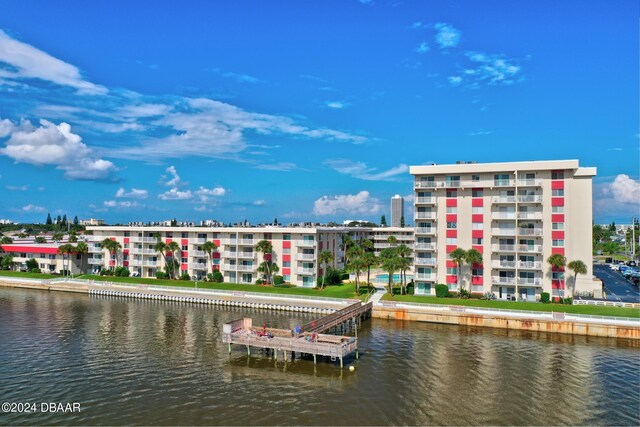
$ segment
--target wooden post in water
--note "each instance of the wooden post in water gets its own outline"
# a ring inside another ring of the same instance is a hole
[[[245,346],[247,347],[247,353],[249,357],[250,355],[250,347],[249,345]]]
[[[316,353],[313,353],[313,357],[314,363],[315,366],[317,362],[316,359],[317,355],[316,357]]]
[[[231,353],[231,343],[229,343],[228,346],[228,351],[230,355]]]

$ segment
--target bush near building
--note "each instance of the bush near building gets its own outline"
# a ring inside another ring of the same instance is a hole
[[[441,284],[437,284],[435,285],[436,297],[443,298],[449,297],[449,290],[447,285]]]
[[[547,292],[542,292],[540,295],[540,302],[545,303],[549,303],[550,301],[550,294]]]

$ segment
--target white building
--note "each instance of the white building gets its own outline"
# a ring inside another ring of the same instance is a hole
[[[404,214],[404,198],[399,195],[396,195],[391,198],[391,227],[401,227],[403,222]]]

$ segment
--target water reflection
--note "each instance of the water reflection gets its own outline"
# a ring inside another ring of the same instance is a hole
[[[522,425],[588,424],[633,425],[640,423],[638,404],[640,393],[638,342],[525,332],[375,320],[365,322],[358,335],[361,345],[360,360],[347,360],[356,367],[355,372],[339,369],[337,362],[314,365],[312,359],[278,360],[255,350],[249,358],[242,347],[230,354],[220,338],[221,323],[251,315],[259,325],[265,320],[270,326],[290,328],[315,316],[229,309],[153,301],[140,301],[0,288],[0,385],[4,401],[81,402],[84,411],[79,414],[1,414],[0,424],[181,424],[254,425],[259,424],[352,425],[505,424]]]

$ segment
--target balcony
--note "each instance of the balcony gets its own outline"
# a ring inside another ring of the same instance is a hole
[[[197,251],[190,251],[189,254],[193,257],[208,257],[208,256],[207,252],[203,251],[199,251],[195,250]]]
[[[425,250],[432,251],[436,249],[436,243],[430,242],[432,243],[422,242],[418,242],[414,243],[414,249],[419,251],[420,250]]]
[[[522,228],[518,229],[518,235],[521,236],[538,236],[538,237],[542,236],[543,232],[544,231],[540,228]]]
[[[514,228],[495,228],[491,230],[493,236],[516,236],[516,229]]]
[[[315,254],[298,254],[297,259],[300,260],[314,261],[315,259]]]
[[[435,204],[436,202],[436,198],[434,197],[416,197],[415,202],[415,204]]]
[[[459,180],[456,180],[452,181],[446,181],[443,183],[445,188],[459,188],[462,186],[460,181]]]
[[[142,254],[143,249],[142,248],[132,247],[130,248],[129,249],[129,253],[134,254]]]
[[[518,199],[517,197],[519,203],[541,203],[542,201],[542,196],[540,195],[524,195],[522,196],[518,196]]]
[[[529,253],[541,253],[542,251],[542,245],[519,245],[518,248],[518,252]]]
[[[207,268],[207,264],[205,263],[196,263],[192,264],[193,269],[202,270],[208,269]]]
[[[437,262],[436,258],[435,258],[416,257],[415,259],[414,257],[414,262],[415,266],[434,266],[438,263]]]
[[[533,186],[538,187],[542,186],[543,180],[539,179],[518,179],[518,185],[521,186]]]
[[[311,268],[298,268],[297,270],[297,274],[300,275],[314,275],[315,273],[315,269]]]
[[[492,198],[492,203],[515,203],[516,201],[516,197],[514,196],[495,196],[493,197]]]
[[[102,248],[93,246],[90,246],[88,252],[91,253],[101,253],[103,252]]]
[[[428,219],[435,220],[437,217],[435,212],[415,212],[414,218],[415,220]]]
[[[519,219],[542,220],[542,212],[518,212],[517,217]]]
[[[492,247],[494,252],[515,252],[516,246],[512,244],[499,244],[497,245],[493,245]]]
[[[235,267],[237,267],[237,271],[253,272],[255,268],[255,266],[253,265],[248,265],[240,264]]]
[[[542,286],[543,283],[542,278],[525,278],[519,277],[517,280],[518,285],[527,286]]]
[[[296,244],[298,247],[315,247],[316,245],[316,244],[315,240],[298,240],[297,239]]]
[[[238,239],[237,242],[238,245],[249,245],[253,246],[257,241],[253,239]]]
[[[515,285],[515,277],[505,277],[493,276],[492,279],[492,284],[497,285]]]
[[[159,264],[155,261],[143,261],[142,265],[146,267],[157,267],[158,265]]]
[[[493,187],[513,187],[515,184],[515,180],[511,179],[506,179],[508,180],[494,180],[493,183]]]
[[[159,252],[152,249],[143,249],[142,252],[143,255],[158,255],[159,253]]]
[[[238,239],[232,238],[228,238],[226,239],[222,239],[221,243],[227,245],[236,245],[238,241]]]
[[[208,240],[205,238],[197,238],[195,239],[191,239],[191,243],[194,244],[203,244]]]
[[[492,211],[491,214],[491,218],[494,219],[502,219],[515,220],[516,218],[516,213],[514,212],[502,212]]]
[[[435,281],[436,279],[436,275],[432,273],[429,274],[425,273],[417,273],[414,275],[414,279],[416,280],[429,281]]]
[[[436,228],[434,227],[416,227],[415,229],[415,233],[417,234],[428,235],[436,235]]]
[[[528,269],[541,270],[542,268],[542,263],[538,261],[518,261],[518,268],[523,269]]]
[[[435,188],[437,184],[436,183],[435,181],[415,181],[414,184],[414,188],[418,189],[421,188]]]
[[[255,259],[255,253],[253,252],[237,252],[237,258],[244,259]]]
[[[131,243],[157,243],[158,241],[158,239],[154,237],[131,237],[130,240]]]
[[[236,258],[238,254],[238,252],[236,251],[224,251],[226,252],[222,252],[222,256],[226,258]]]
[[[103,259],[97,258],[89,258],[88,261],[89,264],[94,265],[102,265],[104,261]]]
[[[512,269],[516,267],[516,261],[515,261],[494,260],[492,263],[492,268],[510,268]]]

